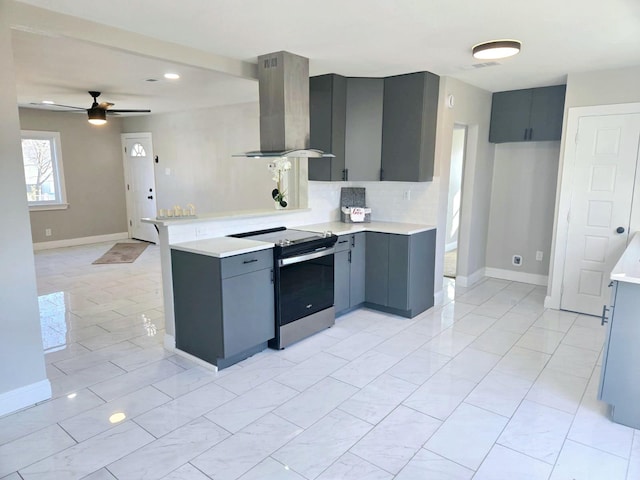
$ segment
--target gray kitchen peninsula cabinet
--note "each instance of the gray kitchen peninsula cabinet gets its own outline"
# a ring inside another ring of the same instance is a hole
[[[439,76],[429,72],[419,72],[384,78],[382,137],[382,163],[381,180],[419,182],[432,181],[434,168],[436,129],[439,88]]]
[[[363,304],[365,300],[365,268],[366,234],[363,232],[352,234],[340,235],[336,244],[336,248],[335,258],[334,307],[337,314],[345,313]]]
[[[553,141],[561,139],[566,85],[561,85],[547,87],[498,92],[493,93],[492,102],[489,141],[495,143],[533,141]]]
[[[408,235],[403,235],[373,232],[366,232],[365,305],[372,308],[411,318],[426,310],[434,305],[434,287],[435,245],[436,229]]]
[[[611,417],[614,421],[637,429],[640,428],[640,364],[640,350],[637,343],[640,338],[640,284],[621,281],[612,281],[611,303],[603,312],[603,324],[608,322],[606,339],[600,380],[599,399],[611,405]]]
[[[273,253],[270,249],[220,258],[179,250],[171,249],[171,258],[174,298],[176,347],[181,350],[221,368],[227,367],[267,347],[267,341],[275,336],[274,316]]]

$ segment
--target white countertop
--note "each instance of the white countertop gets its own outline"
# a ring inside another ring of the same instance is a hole
[[[437,227],[430,225],[401,223],[393,222],[381,222],[373,221],[369,223],[353,223],[333,222],[318,224],[300,226],[295,228],[316,232],[321,232],[330,231],[337,235],[341,235],[368,231],[393,234],[410,235],[435,229]]]
[[[214,213],[208,213],[200,215],[183,217],[168,217],[159,219],[155,218],[142,218],[140,222],[154,224],[160,226],[169,226],[212,221],[219,220],[234,220],[244,218],[250,218],[279,215],[284,215],[293,213],[307,212],[311,210],[307,208],[275,209],[244,210],[234,211],[229,211]]]
[[[611,280],[640,284],[640,232],[637,232],[614,267],[611,274]]]
[[[274,247],[274,243],[251,240],[245,238],[223,237],[198,240],[174,244],[170,244],[170,248],[187,252],[222,258],[262,250],[269,249]]]

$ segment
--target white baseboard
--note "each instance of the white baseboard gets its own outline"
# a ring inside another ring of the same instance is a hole
[[[486,267],[485,270],[485,275],[489,277],[530,284],[542,286],[547,286],[548,282],[548,276],[514,271],[510,270]]]
[[[434,305],[440,305],[443,303],[444,297],[444,291],[445,290],[441,289],[439,291],[434,293]]]
[[[553,297],[549,295],[545,297],[544,303],[544,307],[547,308],[558,310],[560,310],[560,305],[558,301]]]
[[[164,348],[170,351],[174,351],[176,350],[176,346],[175,337],[171,335],[165,333],[164,338]]]
[[[94,236],[74,238],[72,239],[33,243],[33,247],[34,251],[75,246],[97,243],[104,242],[121,240],[130,238],[128,232],[122,232],[118,233]]]
[[[474,272],[469,276],[465,276],[457,275],[455,279],[457,286],[465,287],[469,287],[473,285],[482,279],[485,275],[485,268],[481,268]]]
[[[47,379],[28,385],[0,394],[0,416],[5,415],[30,406],[34,405],[39,402],[50,399],[52,395],[51,385],[48,379]]]

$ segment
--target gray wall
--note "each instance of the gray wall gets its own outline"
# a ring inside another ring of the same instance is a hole
[[[193,202],[198,212],[217,212],[265,208],[273,208],[271,192],[275,185],[267,168],[268,160],[262,159],[232,157],[233,154],[259,149],[259,110],[257,102],[178,113],[164,114],[124,119],[123,132],[152,132],[154,153],[160,158],[156,168],[157,208],[172,208],[175,204],[183,206]]]
[[[552,237],[553,221],[560,146],[559,142],[524,142],[522,143],[508,143],[496,145],[493,176],[491,206],[487,247],[487,267],[546,276],[548,272]],[[512,265],[512,256],[517,254],[523,257],[523,266],[517,267]],[[536,251],[543,251],[543,261],[535,261]]]
[[[120,145],[121,119],[111,117],[105,126],[93,126],[88,123],[85,114],[47,111],[21,108],[20,113],[20,125],[23,130],[39,130],[60,132],[65,182],[69,208],[65,210],[32,211],[30,215],[33,243],[127,232],[127,225],[123,160]],[[49,237],[45,237],[45,228],[51,228],[53,234]]]
[[[448,197],[449,172],[452,147],[453,132],[455,124],[468,126],[463,178],[461,224],[458,245],[458,278],[468,278],[482,271],[485,266],[494,156],[494,145],[488,142],[488,136],[492,97],[491,93],[449,77],[442,77],[440,84],[440,98],[438,112],[438,127],[436,145],[436,153],[437,157],[435,175],[440,177],[440,190],[438,204],[438,228],[436,254],[436,280],[442,276]],[[446,100],[449,94],[455,95],[455,107],[450,109],[446,105]]]
[[[2,117],[0,132],[0,203],[3,207],[3,225],[0,231],[0,330],[3,334],[0,349],[0,415],[6,411],[7,404],[1,401],[4,394],[46,380],[37,298],[35,272],[28,212],[24,184],[24,173],[21,159],[20,134],[10,33],[7,21],[9,4],[8,0],[0,0],[0,91],[0,110]],[[34,402],[44,398],[36,398]]]

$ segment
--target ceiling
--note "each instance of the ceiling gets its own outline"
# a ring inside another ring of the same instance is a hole
[[[28,4],[234,59],[256,63],[257,55],[284,50],[310,58],[310,74],[337,73],[349,76],[385,76],[423,70],[456,78],[489,91],[497,91],[565,83],[567,74],[640,65],[640,0],[538,0],[534,2],[517,0],[181,0],[179,7],[171,0],[82,0],[21,0]],[[150,108],[154,113],[257,100],[257,86],[254,81],[228,76],[206,69],[177,65],[63,37],[49,37],[23,31],[14,31],[14,49],[19,104],[26,104],[43,100],[88,107],[92,99],[85,91],[96,89],[104,92],[100,100],[114,102],[117,108]],[[477,68],[469,50],[477,42],[512,37],[523,42],[521,54],[489,67]],[[164,71],[177,69],[183,77],[171,83],[161,77]],[[147,78],[158,78],[158,82],[146,82]]]

